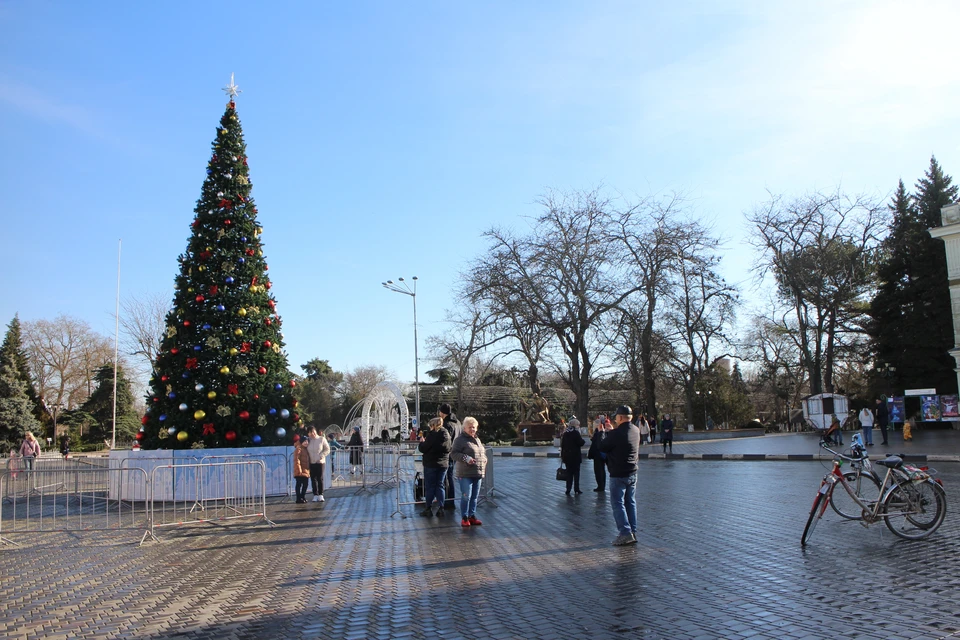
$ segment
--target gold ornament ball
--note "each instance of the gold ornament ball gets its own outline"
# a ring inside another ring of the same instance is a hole
[[[187,440],[189,436],[186,431],[180,431],[177,435],[177,439],[182,442]]]
[[[251,292],[257,292],[257,285],[250,285],[249,289],[247,289]]]
[[[197,420],[202,420],[206,415],[205,411],[201,410],[197,410],[194,414],[194,418]]]
[[[235,348],[230,348],[229,351],[229,355],[234,356],[235,356],[240,352]]]
[[[238,328],[234,330],[234,335],[238,336],[242,336],[243,334],[243,333],[242,329]]]
[[[220,369],[220,373],[225,375],[230,373],[229,367],[225,366]]]
[[[192,293],[194,292],[194,288],[192,287],[188,287],[187,291],[188,293]]]
[[[206,251],[210,252],[214,249],[210,246],[208,246],[204,248]]]
[[[215,391],[211,391],[207,393],[207,395],[208,399],[212,400],[216,398],[217,395]]]
[[[238,315],[241,317],[245,317],[247,314],[247,312],[245,308],[240,308],[238,312]]]
[[[200,265],[198,268],[198,269],[200,272],[204,272],[206,269],[207,268],[203,265]]]

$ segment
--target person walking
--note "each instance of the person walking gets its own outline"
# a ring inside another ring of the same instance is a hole
[[[873,445],[872,436],[874,417],[872,412],[868,407],[864,407],[859,414],[859,419],[860,421],[865,443],[868,447]]]
[[[889,421],[889,413],[885,400],[879,397],[876,401],[876,425],[880,430],[882,437],[882,445],[888,445],[888,436],[887,432]]]
[[[663,453],[666,454],[668,446],[672,455],[673,430],[674,426],[669,414],[664,414],[663,420],[661,421],[660,428],[660,438],[663,448]]]
[[[486,460],[485,448],[477,437],[478,421],[473,417],[466,417],[463,423],[460,435],[454,441],[450,457],[455,461],[455,477],[459,479],[461,496],[460,500],[461,522],[462,527],[478,526],[483,524],[475,515],[480,489],[485,472]]]
[[[591,445],[589,449],[587,457],[593,461],[594,472],[597,486],[593,492],[604,492],[606,485],[606,454],[600,451],[600,445],[605,433],[601,425],[595,429],[591,439]]]
[[[295,485],[296,503],[306,503],[306,493],[310,476],[310,456],[306,438],[302,438],[296,442],[294,447],[293,462]]]
[[[359,426],[354,426],[352,435],[348,441],[347,446],[349,451],[349,455],[351,468],[351,474],[355,474],[358,468],[361,475],[363,474],[363,451],[364,445]]]
[[[24,467],[28,472],[34,468],[34,459],[40,456],[41,451],[39,442],[32,432],[26,432],[24,439],[19,449],[19,453],[23,461]]]
[[[330,453],[330,446],[326,438],[320,436],[314,427],[311,427],[308,433],[309,440],[308,449],[310,460],[309,467],[313,493],[313,502],[325,502],[323,492],[324,488],[323,483],[324,469],[326,458]]]
[[[568,421],[566,429],[561,436],[560,453],[561,461],[567,468],[566,490],[565,494],[569,497],[572,487],[576,495],[581,494],[580,485],[580,473],[582,458],[582,448],[585,442],[579,430],[580,424],[578,419],[574,416]]]
[[[640,432],[638,428],[631,422],[632,410],[629,406],[621,405],[615,413],[616,426],[608,427],[604,438],[600,444],[600,450],[607,454],[607,465],[610,473],[611,501],[613,516],[619,533],[612,543],[617,546],[636,544],[637,519],[636,494]]]
[[[451,442],[455,442],[462,430],[462,425],[448,403],[442,403],[438,409],[438,416],[443,420],[443,426],[447,431],[450,436]],[[455,511],[454,471],[455,467],[453,457],[451,456],[444,480],[446,484],[446,508]]]
[[[428,424],[428,430],[420,433],[418,449],[422,454],[425,510],[420,514],[425,517],[433,517],[432,504],[435,497],[438,504],[437,516],[441,517],[445,515],[444,505],[445,501],[445,479],[449,465],[450,455],[452,451],[452,443],[449,433],[443,426],[443,420],[439,417],[433,417]]]

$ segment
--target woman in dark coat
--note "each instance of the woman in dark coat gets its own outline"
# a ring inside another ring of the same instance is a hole
[[[597,487],[593,490],[596,492],[601,492],[605,491],[606,477],[605,454],[599,450],[600,443],[604,436],[604,431],[602,425],[595,429],[591,440],[591,444],[588,453],[587,458],[593,460],[594,470]]]
[[[359,426],[355,426],[353,433],[347,444],[350,454],[351,474],[355,473],[358,467],[361,474],[363,473],[363,448],[364,444],[360,432]]]
[[[582,494],[579,485],[582,455],[581,448],[585,443],[579,431],[580,424],[575,416],[569,421],[566,429],[561,437],[560,453],[561,461],[567,467],[566,496],[570,495],[572,485],[576,494]]]

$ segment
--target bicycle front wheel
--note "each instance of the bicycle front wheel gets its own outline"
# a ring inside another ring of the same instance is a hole
[[[827,502],[830,498],[826,493],[819,491],[815,499],[801,538],[801,545],[805,546],[812,536],[813,532],[827,507]]]
[[[883,504],[886,525],[896,535],[902,538],[912,540],[921,539],[933,533],[943,522],[946,512],[946,497],[943,488],[931,478],[921,482],[904,482],[894,487],[888,492]]]
[[[881,498],[881,483],[873,475],[855,471],[844,473],[844,479],[859,500],[869,506],[874,505]],[[842,485],[839,488],[835,487],[831,495],[830,504],[834,511],[843,518],[851,520],[857,520],[862,519],[863,508],[854,499]]]

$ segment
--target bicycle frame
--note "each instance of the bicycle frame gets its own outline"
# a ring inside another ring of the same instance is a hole
[[[827,491],[828,498],[832,498],[832,493],[840,483],[850,496],[863,510],[862,521],[867,524],[872,524],[882,519],[888,519],[892,517],[905,517],[912,514],[903,511],[892,513],[879,513],[887,495],[899,487],[901,483],[891,479],[898,476],[898,471],[889,466],[881,482],[880,498],[874,504],[866,503],[861,500],[844,477],[840,470],[841,462],[834,459],[833,468],[823,482],[830,485]],[[903,480],[910,481],[903,472],[899,472]],[[869,473],[877,475],[870,468]]]

